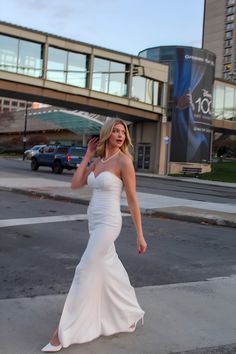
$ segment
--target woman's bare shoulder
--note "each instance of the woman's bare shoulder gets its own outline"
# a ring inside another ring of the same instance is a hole
[[[127,168],[129,168],[133,166],[133,164],[132,160],[129,156],[122,152],[119,155],[119,159],[120,165],[122,169]]]

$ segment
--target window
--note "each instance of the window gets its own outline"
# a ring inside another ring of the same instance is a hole
[[[227,39],[231,39],[233,36],[233,31],[228,31],[227,33],[226,31],[225,38]]]
[[[232,48],[228,47],[230,48],[226,48],[225,51],[225,53],[223,54],[228,55],[232,53]]]
[[[79,87],[86,87],[87,73],[87,55],[78,53],[71,52],[53,47],[49,47],[48,56],[48,64],[47,79],[49,80],[63,83]]]
[[[234,88],[230,87],[225,87],[225,91],[224,106],[224,119],[231,119],[234,115]]]
[[[228,15],[226,18],[227,23],[228,22],[232,22],[234,19],[234,15]]]
[[[11,105],[14,107],[17,107],[18,103],[17,101],[12,101]]]
[[[235,11],[235,7],[233,6],[229,7],[228,6],[227,11],[228,16],[230,14],[234,14]]]
[[[25,103],[24,102],[20,102],[19,106],[22,108],[23,107],[24,108],[25,107]]]
[[[17,72],[28,76],[37,77],[42,77],[42,65],[43,61],[42,56],[43,56],[42,51],[42,45],[35,43],[23,40],[20,40],[19,43],[18,69]]]
[[[68,52],[68,69],[67,80],[67,84],[80,87],[86,87],[87,69],[87,56],[83,54],[78,53]]]
[[[233,45],[233,41],[231,38],[230,40],[226,40],[225,43],[225,47],[231,47]]]
[[[65,154],[68,152],[68,147],[59,147],[57,150],[58,153]]]
[[[11,37],[4,35],[0,35],[0,70],[1,70],[23,74],[29,76],[38,77],[42,77],[42,45],[37,43],[23,40],[16,38]]]
[[[94,60],[93,74],[92,83],[92,89],[98,91],[118,96],[127,96],[127,69],[126,64],[113,61],[110,61],[106,59],[95,57]]]
[[[231,55],[227,55],[229,56],[225,56],[224,59],[224,63],[230,63],[231,61]]]
[[[214,87],[214,91],[213,108],[213,115],[215,119],[223,119],[224,105],[224,86],[222,85],[215,85]]]
[[[232,23],[228,23],[226,26],[226,31],[232,30],[234,28],[234,24]]]
[[[3,104],[6,105],[10,105],[10,101],[8,100],[4,100]]]
[[[227,0],[227,6],[229,6],[235,4],[235,0]]]
[[[48,56],[47,79],[49,80],[64,83],[66,83],[66,77],[67,57],[67,52],[64,50],[51,47],[50,46],[48,52]]]
[[[1,70],[13,72],[17,72],[17,65],[18,45],[18,39],[3,35],[0,35],[0,68]]]
[[[161,85],[156,81],[151,80],[143,77],[141,76],[134,76],[132,79],[132,99],[150,104],[156,105],[160,105],[161,103]]]

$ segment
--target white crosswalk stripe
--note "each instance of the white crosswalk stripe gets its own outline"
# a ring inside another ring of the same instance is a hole
[[[42,217],[22,218],[10,219],[0,220],[0,228],[7,227],[37,224],[49,223],[60,222],[72,221],[87,220],[87,215],[85,214],[77,214],[73,215],[68,215],[52,216]],[[130,216],[130,214],[122,213],[122,216]]]

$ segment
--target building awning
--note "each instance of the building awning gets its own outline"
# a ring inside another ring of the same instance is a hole
[[[78,111],[69,111],[61,109],[39,109],[37,110],[32,110],[27,114],[33,118],[34,118],[54,124],[63,129],[71,131],[77,134],[87,134],[92,135],[99,134],[100,130],[103,125],[103,121],[105,121],[106,117],[100,116],[101,121],[94,117],[94,115],[86,112]]]

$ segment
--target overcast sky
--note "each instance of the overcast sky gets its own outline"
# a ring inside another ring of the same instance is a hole
[[[201,47],[202,27],[204,0],[85,0],[7,0],[2,3],[0,15],[0,20],[61,36],[96,45],[136,55],[139,51],[149,47],[164,45],[183,45]]]

